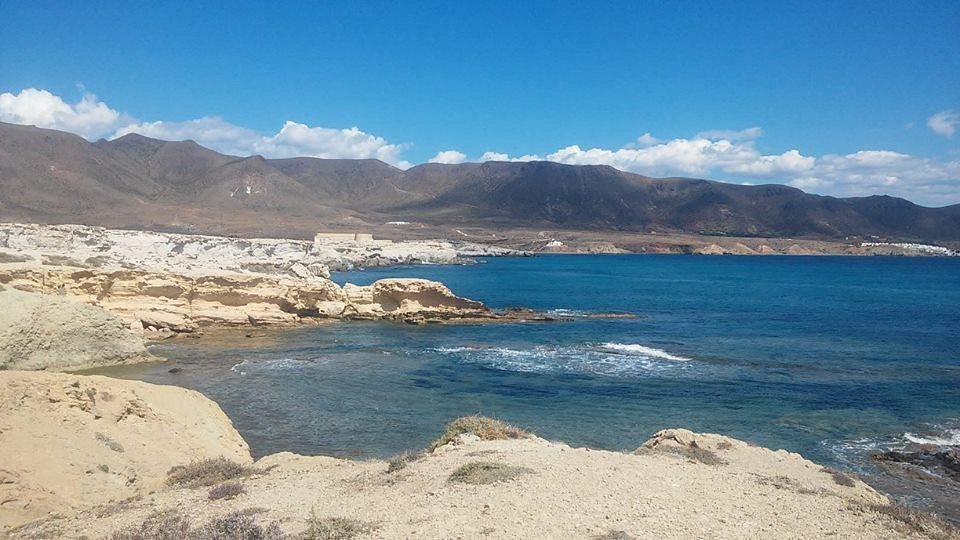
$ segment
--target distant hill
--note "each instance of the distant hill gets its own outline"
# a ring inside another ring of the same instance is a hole
[[[851,236],[930,241],[960,241],[960,205],[938,208],[922,207],[902,199],[885,196],[842,198],[813,195],[779,184],[748,186],[688,178],[655,179],[603,166],[576,166],[545,162],[494,162],[453,165],[423,164],[403,171],[377,160],[239,157],[221,154],[190,141],[168,142],[133,134],[93,144],[66,132],[0,123],[0,220],[83,223],[116,226],[176,228],[247,234],[281,234],[288,228],[301,232],[326,227],[356,228],[391,220],[417,221],[439,226],[475,225],[633,231],[651,230],[748,236],[840,238]]]

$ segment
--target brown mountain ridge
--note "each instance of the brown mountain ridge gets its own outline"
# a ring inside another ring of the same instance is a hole
[[[92,143],[67,132],[0,123],[0,220],[191,230],[216,233],[304,236],[320,228],[354,229],[393,220],[414,221],[437,227],[466,226],[526,228],[545,227],[576,230],[665,231],[734,236],[837,238],[853,237],[940,242],[960,242],[960,205],[932,209],[890,196],[843,198],[814,195],[780,184],[750,186],[687,178],[651,178],[603,166],[577,166],[546,162],[491,162],[454,165],[422,164],[404,171],[375,159],[345,159],[240,157],[221,154],[190,141],[168,142],[133,134]]]

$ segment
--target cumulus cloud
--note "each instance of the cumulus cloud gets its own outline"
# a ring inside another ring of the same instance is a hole
[[[79,102],[71,104],[66,102],[60,97],[45,90],[29,88],[22,90],[17,94],[7,92],[0,94],[0,121],[68,131],[89,139],[95,139],[109,134],[129,119],[97,99],[96,95],[89,93],[84,94]]]
[[[636,144],[642,147],[646,147],[655,145],[660,143],[661,141],[652,135],[651,133],[647,132],[640,136],[637,140]]]
[[[681,138],[641,148],[623,148],[615,150],[597,148],[583,149],[577,145],[568,146],[546,156],[547,160],[570,164],[610,165],[623,170],[658,176],[687,175],[704,176],[716,171],[755,177],[773,177],[786,174],[795,175],[809,170],[815,165],[815,158],[801,155],[799,151],[791,150],[780,154],[762,155],[750,141],[739,143],[724,139],[714,141],[703,138],[685,139]]]
[[[482,162],[491,161],[518,162],[526,162],[544,159],[539,156],[531,154],[524,155],[517,157],[512,157],[505,153],[491,151],[487,151],[481,155],[478,161]]]
[[[134,133],[153,138],[171,141],[192,140],[202,145],[230,155],[248,155],[258,143],[262,141],[263,137],[255,131],[234,125],[218,117],[204,117],[181,122],[160,121],[131,124],[117,129],[112,138]]]
[[[466,154],[455,150],[439,151],[435,156],[428,161],[429,163],[452,164],[459,164],[465,162],[467,158]]]
[[[751,127],[741,130],[709,130],[698,133],[695,137],[697,139],[718,140],[741,141],[754,140],[762,136],[764,131],[759,127]]]
[[[947,110],[936,113],[927,119],[927,126],[935,133],[943,136],[950,137],[954,135],[960,122],[960,112],[952,110]]]
[[[72,132],[90,140],[103,137],[114,138],[131,133],[136,133],[164,140],[193,140],[202,145],[224,153],[243,156],[257,154],[275,158],[302,156],[326,158],[375,158],[402,168],[412,166],[401,155],[407,145],[390,143],[383,138],[363,131],[356,127],[341,129],[311,126],[293,121],[286,121],[277,133],[264,135],[248,128],[236,125],[217,117],[204,117],[183,121],[164,121],[140,122],[111,108],[92,94],[84,94],[79,102],[72,104],[65,102],[61,97],[44,90],[29,88],[16,94],[6,93],[0,94],[0,121],[33,125]]]
[[[204,117],[182,122],[159,121],[128,125],[117,130],[113,137],[134,133],[165,140],[193,140],[202,145],[224,153],[243,156],[257,154],[270,158],[282,158],[303,156],[325,158],[379,159],[402,168],[408,168],[412,164],[400,157],[406,145],[390,144],[384,138],[367,133],[356,127],[341,129],[314,127],[288,120],[278,132],[272,135],[262,135],[253,130],[232,124],[217,117]]]

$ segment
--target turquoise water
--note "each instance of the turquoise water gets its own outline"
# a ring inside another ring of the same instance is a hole
[[[551,439],[606,449],[633,450],[658,429],[677,426],[732,435],[767,447],[790,449],[822,463],[873,475],[869,452],[915,440],[960,444],[960,259],[923,258],[618,256],[607,255],[488,259],[472,266],[421,266],[340,273],[335,280],[364,284],[385,276],[418,276],[442,281],[457,293],[498,307],[523,306],[575,315],[571,322],[417,326],[389,323],[345,323],[293,330],[216,345],[186,338],[158,346],[157,352],[174,359],[170,364],[116,368],[110,374],[194,388],[219,402],[258,455],[284,450],[345,456],[384,456],[427,445],[450,418],[474,412],[500,417]],[[601,311],[627,311],[639,315],[633,319],[591,319],[576,316]],[[936,496],[914,491],[913,496],[928,501]]]

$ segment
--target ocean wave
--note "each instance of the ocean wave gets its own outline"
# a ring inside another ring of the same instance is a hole
[[[947,429],[939,434],[918,435],[910,432],[904,433],[903,437],[908,441],[915,444],[933,445],[940,446],[960,446],[960,429]]]
[[[444,347],[433,349],[437,352],[455,357],[459,361],[483,365],[498,370],[532,373],[580,373],[598,375],[626,376],[647,374],[661,371],[682,369],[682,361],[690,360],[658,349],[635,345],[609,344],[600,345],[590,344],[570,346],[550,346],[540,345],[527,348],[472,346]],[[619,349],[609,345],[620,345]]]
[[[907,432],[901,432],[894,434],[838,440],[826,440],[821,442],[833,455],[836,461],[859,467],[864,461],[864,457],[875,453],[889,451],[916,451],[918,445],[931,445],[942,448],[960,445],[960,428],[956,427],[958,422],[952,421],[945,424],[923,424],[919,429]]]
[[[637,344],[608,343],[604,343],[602,347],[610,350],[641,355],[649,357],[673,361],[690,361],[690,358],[674,355],[662,350]]]

